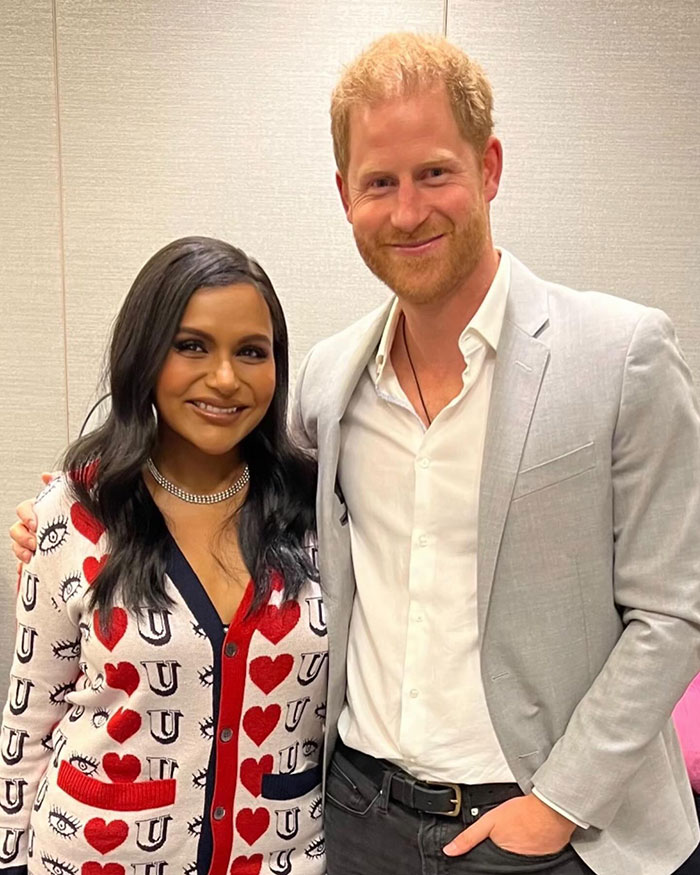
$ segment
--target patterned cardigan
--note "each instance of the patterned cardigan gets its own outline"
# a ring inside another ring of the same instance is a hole
[[[147,608],[135,615],[116,605],[107,621],[87,607],[87,596],[109,549],[104,529],[71,495],[63,477],[45,489],[37,502],[37,554],[19,575],[16,646],[0,741],[0,873],[7,875],[194,875],[261,875],[321,875],[325,870],[320,764],[325,717],[328,654],[323,604],[319,585],[309,580],[296,601],[283,601],[282,582],[276,581],[268,604],[251,616],[252,582],[232,623],[225,628],[190,566],[173,540],[165,584],[172,603],[166,611]]]

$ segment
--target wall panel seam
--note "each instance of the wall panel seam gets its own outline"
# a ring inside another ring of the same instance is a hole
[[[70,437],[70,416],[69,393],[68,360],[68,340],[67,317],[66,282],[65,214],[63,145],[59,71],[57,0],[52,0],[53,51],[54,93],[56,120],[58,200],[58,229],[60,272],[63,350],[64,368],[65,412],[66,420],[66,444]]]

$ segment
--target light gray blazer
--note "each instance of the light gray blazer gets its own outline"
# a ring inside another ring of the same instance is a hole
[[[540,280],[513,258],[511,284],[493,382],[479,500],[478,567],[478,608],[483,686],[493,725],[507,761],[524,792],[536,788],[592,827],[576,831],[573,846],[598,875],[668,875],[691,853],[699,838],[691,792],[669,714],[700,665],[700,416],[688,369],[677,346],[671,322],[662,312],[595,292],[582,293]],[[345,693],[345,658],[354,587],[347,517],[336,482],[340,442],[340,420],[361,373],[376,350],[388,313],[388,304],[311,350],[301,369],[292,419],[298,438],[318,450],[319,486],[317,507],[321,573],[327,607],[330,648],[327,751],[332,749]],[[459,676],[448,680],[459,693]]]

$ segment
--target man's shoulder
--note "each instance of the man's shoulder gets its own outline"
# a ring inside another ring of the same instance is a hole
[[[305,380],[318,378],[327,385],[329,380],[342,378],[356,362],[358,358],[369,354],[379,341],[392,301],[385,301],[384,303],[340,331],[316,343],[307,354],[303,367]]]

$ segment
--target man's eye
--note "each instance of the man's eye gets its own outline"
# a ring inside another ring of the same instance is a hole
[[[53,831],[65,838],[73,838],[81,826],[80,821],[57,808],[53,807],[48,816],[48,822]]]
[[[203,353],[207,351],[202,340],[191,339],[184,339],[180,340],[176,340],[173,345],[178,352],[186,352]]]
[[[374,189],[381,189],[389,187],[391,184],[391,179],[387,177],[381,177],[372,180],[369,184],[369,188]]]
[[[66,517],[61,516],[46,525],[37,536],[38,550],[43,554],[47,554],[52,552],[59,548],[66,538],[68,529],[68,521]]]
[[[98,763],[95,759],[81,754],[73,754],[69,759],[70,764],[87,776],[92,776],[97,771]]]

